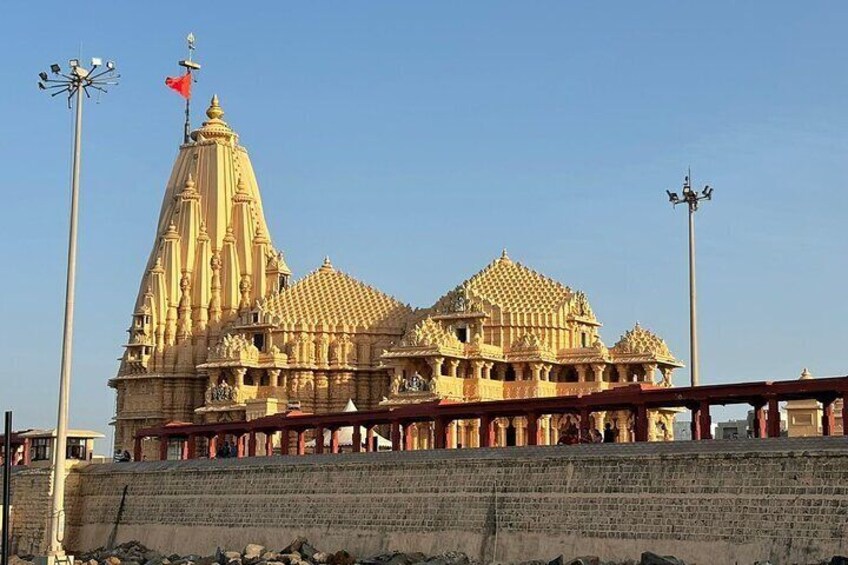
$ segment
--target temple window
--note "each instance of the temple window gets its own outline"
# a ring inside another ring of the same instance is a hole
[[[455,329],[457,339],[463,343],[467,343],[468,335],[468,327],[460,327]]]
[[[260,376],[259,382],[259,386],[269,386],[270,382],[270,378],[267,372],[263,371]]]
[[[244,384],[250,386],[256,385],[255,384],[254,380],[255,381],[253,373],[249,370],[245,375],[244,380]]]
[[[575,368],[571,366],[565,366],[560,374],[561,382],[565,382],[574,383],[579,382],[579,377],[577,372]]]
[[[588,337],[586,333],[581,333],[581,347],[585,348],[588,347]]]
[[[257,324],[260,322],[260,316],[258,312],[254,312],[253,314],[252,312],[252,323]]]
[[[264,351],[265,343],[265,335],[262,333],[254,333],[253,336],[253,343],[256,348],[260,351]],[[254,314],[257,316],[259,314]]]
[[[516,379],[516,373],[514,368],[512,365],[508,365],[506,370],[505,377],[504,381],[515,381]]]

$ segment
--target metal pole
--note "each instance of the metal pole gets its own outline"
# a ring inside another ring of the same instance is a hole
[[[698,342],[697,338],[696,287],[695,260],[695,230],[694,232],[695,203],[689,203],[689,276],[690,320],[690,330],[691,386],[695,387],[699,385]]]
[[[58,419],[53,449],[53,461],[51,483],[53,488],[49,551],[48,555],[57,556],[64,555],[62,545],[64,538],[64,512],[65,472],[71,367],[77,243],[77,230],[81,145],[82,116],[84,92],[81,86],[76,91],[76,110],[72,182],[71,206],[69,235],[65,310],[60,383]]]
[[[12,424],[12,412],[8,410],[5,415],[4,458],[3,470],[2,501],[2,548],[0,548],[0,565],[8,565],[9,561],[10,539],[10,515],[11,493],[11,461],[12,457],[11,446]]]

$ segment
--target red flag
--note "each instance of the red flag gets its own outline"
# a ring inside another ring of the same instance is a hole
[[[188,71],[186,74],[180,77],[167,77],[165,80],[165,85],[172,89],[178,93],[184,98],[188,99],[191,95],[191,75]]]

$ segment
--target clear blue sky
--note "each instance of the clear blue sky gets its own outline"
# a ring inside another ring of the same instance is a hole
[[[712,183],[716,198],[697,215],[703,382],[795,378],[806,365],[817,375],[848,373],[846,282],[848,178],[848,5],[843,3],[737,2],[408,2],[306,3],[151,3],[140,10],[111,2],[5,5],[0,46],[5,54],[5,86],[0,92],[4,134],[0,138],[4,201],[0,261],[0,408],[14,408],[18,427],[51,426],[55,420],[66,245],[71,112],[36,89],[37,72],[78,54],[116,59],[123,75],[120,87],[86,110],[72,424],[107,431],[115,398],[105,382],[115,374],[166,180],[181,137],[182,101],[162,84],[185,53],[184,36],[194,30],[203,67],[195,92],[198,107],[216,92],[256,167],[274,242],[284,249],[297,278],[316,267],[327,253],[338,267],[411,304],[424,307],[508,248],[512,257],[589,294],[609,346],[637,320],[661,334],[681,359],[688,359],[685,212],[667,205],[664,189],[677,187],[690,164],[697,184]]]

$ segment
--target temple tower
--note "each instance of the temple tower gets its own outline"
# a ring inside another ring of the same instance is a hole
[[[262,206],[259,189],[247,151],[238,143],[238,136],[223,119],[224,113],[215,95],[206,113],[208,118],[180,149],[165,190],[154,242],[140,285],[132,316],[128,339],[117,376],[109,381],[117,393],[115,444],[117,449],[130,449],[136,429],[170,420],[193,421],[195,408],[202,405],[207,376],[197,371],[196,366],[205,362],[208,346],[215,343],[222,327],[258,300],[275,293],[287,284],[290,273],[281,255],[272,245]]]

